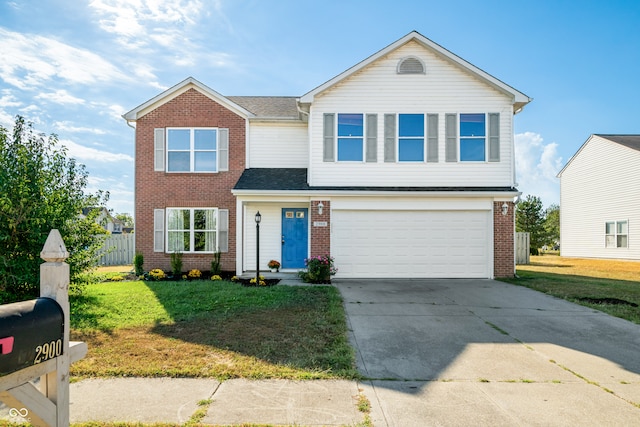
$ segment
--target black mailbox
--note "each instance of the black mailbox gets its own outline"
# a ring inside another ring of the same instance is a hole
[[[0,376],[8,374],[62,355],[64,340],[64,317],[62,309],[57,302],[49,298],[39,298],[32,300],[19,302],[0,306]]]

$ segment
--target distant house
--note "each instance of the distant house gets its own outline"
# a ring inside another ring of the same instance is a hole
[[[283,271],[305,268],[305,257],[331,254],[339,271],[336,277],[352,278],[373,277],[489,278],[514,276],[514,199],[521,194],[515,186],[513,118],[532,100],[527,96],[414,31],[299,97],[224,96],[191,77],[124,114],[127,123],[135,124],[136,246],[150,268],[170,269],[171,252],[183,252],[184,269],[208,269],[214,252],[220,250],[223,268],[241,274],[255,269],[258,262],[265,270],[270,259],[280,260]],[[258,261],[255,218],[261,212]]]
[[[103,227],[104,229],[112,234],[122,234],[124,225],[122,221],[113,217],[106,208],[102,207],[89,207],[87,208],[83,208],[81,216],[85,217],[89,215],[89,213],[96,209],[100,211],[96,217],[95,221]]]
[[[561,255],[572,257],[640,260],[640,135],[613,135],[593,134],[587,140],[559,173],[560,183],[560,204],[561,212],[560,229]]]

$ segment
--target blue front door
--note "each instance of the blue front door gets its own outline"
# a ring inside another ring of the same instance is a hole
[[[297,269],[305,267],[304,260],[307,256],[308,250],[308,209],[304,208],[282,208],[282,268]]]

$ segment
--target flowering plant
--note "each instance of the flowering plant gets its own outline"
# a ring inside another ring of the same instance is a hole
[[[200,278],[202,274],[200,270],[196,269],[193,269],[188,272],[188,277],[191,279],[196,279]]]
[[[268,264],[268,267],[272,269],[279,269],[281,265],[279,261],[275,260],[270,260]]]
[[[148,273],[150,278],[153,280],[161,280],[165,278],[166,277],[164,272],[160,269],[153,269]]]
[[[258,283],[259,286],[266,286],[266,283],[263,276],[260,276],[260,280]],[[250,284],[256,285],[256,279],[255,277],[250,280]]]
[[[213,275],[211,278],[212,281],[221,281],[222,279],[220,275]],[[233,277],[232,280],[233,282]],[[236,277],[235,275],[234,277]]]
[[[328,255],[324,255],[320,256],[317,256],[305,259],[306,271],[301,271],[299,274],[303,281],[309,283],[326,283],[330,281],[330,276],[336,274],[338,270],[334,265],[334,258]]]

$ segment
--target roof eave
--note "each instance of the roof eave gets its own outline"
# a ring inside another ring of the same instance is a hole
[[[309,196],[318,194],[340,196],[340,195],[357,196],[370,196],[374,195],[387,196],[405,196],[410,193],[413,196],[461,197],[490,197],[513,198],[520,196],[523,193],[517,190],[503,191],[421,191],[377,190],[373,191],[361,190],[350,190],[311,188],[310,189],[294,190],[274,190],[264,189],[260,190],[244,189],[231,189],[232,195],[241,196],[259,195],[262,196]]]
[[[134,122],[147,113],[163,104],[163,100],[169,100],[185,91],[190,87],[192,87],[239,115],[245,118],[251,118],[256,116],[254,114],[230,100],[224,96],[212,89],[192,77],[188,78],[166,90],[158,95],[121,116],[128,122]]]

